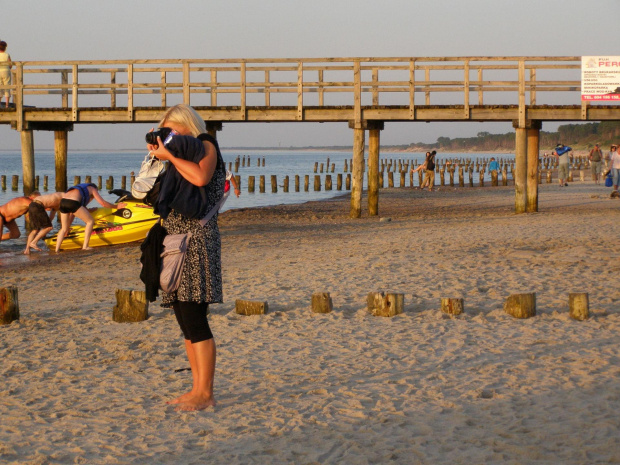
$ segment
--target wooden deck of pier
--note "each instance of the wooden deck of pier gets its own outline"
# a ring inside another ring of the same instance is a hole
[[[390,122],[428,122],[439,121],[512,122],[516,133],[515,210],[519,213],[538,210],[537,172],[538,168],[538,135],[544,121],[593,121],[620,120],[620,105],[581,102],[581,57],[428,57],[189,60],[31,61],[14,62],[14,79],[10,88],[15,106],[0,110],[0,124],[9,124],[21,133],[25,193],[32,191],[34,184],[34,130],[55,131],[56,169],[56,190],[67,189],[66,168],[67,136],[75,124],[105,124],[158,122],[167,107],[179,103],[191,104],[206,121],[208,130],[214,134],[226,123],[259,122],[344,122],[353,130],[354,159],[351,204],[351,217],[360,217],[365,135],[368,130],[369,160],[369,214],[378,215],[378,186],[375,178],[379,161],[380,131]]]

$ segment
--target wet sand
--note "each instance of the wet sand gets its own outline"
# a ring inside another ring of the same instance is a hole
[[[191,387],[187,360],[174,315],[152,303],[147,322],[119,325],[111,320],[115,288],[139,289],[139,247],[132,245],[39,256],[0,268],[0,287],[18,286],[21,319],[0,329],[0,462],[49,464],[296,463],[304,464],[437,463],[619,463],[617,440],[620,429],[620,246],[620,200],[608,199],[610,189],[578,181],[565,188],[541,184],[540,213],[514,215],[514,188],[441,188],[436,192],[407,189],[381,190],[380,218],[349,219],[349,197],[305,204],[228,211],[220,217],[225,303],[211,306],[210,322],[218,347],[215,389],[217,408],[201,412],[179,413],[164,403]],[[405,313],[393,318],[372,317],[366,310],[366,295],[377,290],[405,293]],[[537,292],[537,317],[518,321],[503,312],[503,303],[510,293]],[[568,317],[568,293],[589,292],[591,318],[581,323]],[[234,312],[235,299],[268,300],[269,314],[242,318]],[[314,314],[309,310],[312,293],[331,292],[335,310],[329,314]],[[463,297],[466,314],[451,318],[439,312],[440,297]]]

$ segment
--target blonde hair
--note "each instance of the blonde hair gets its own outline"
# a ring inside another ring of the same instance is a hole
[[[159,124],[159,128],[163,126],[168,122],[171,122],[179,124],[188,128],[194,137],[206,132],[206,126],[204,121],[196,111],[191,106],[184,104],[178,104],[167,110]]]

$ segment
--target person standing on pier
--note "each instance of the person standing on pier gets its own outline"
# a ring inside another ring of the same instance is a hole
[[[559,182],[560,187],[564,187],[569,186],[567,182],[569,174],[569,153],[573,149],[558,142],[555,149],[552,154],[554,156],[559,160],[558,168],[558,172]]]
[[[6,52],[7,44],[5,41],[0,41],[0,85],[7,86],[11,85],[11,73],[12,61],[10,55]],[[4,89],[4,95],[7,109],[9,107],[10,93],[9,89]]]
[[[200,220],[209,216],[210,212],[220,204],[224,193],[226,173],[225,166],[216,140],[206,133],[205,123],[195,110],[187,105],[181,104],[168,109],[158,127],[171,129],[175,134],[165,146],[159,136],[156,144],[148,144],[147,148],[153,156],[170,163],[162,182],[155,210],[162,218],[161,224],[168,234],[185,234],[191,232],[180,284],[176,291],[162,293],[162,307],[172,307],[183,334],[186,351],[192,372],[193,385],[190,391],[169,402],[178,405],[177,410],[186,411],[202,410],[216,405],[213,390],[216,359],[216,346],[207,318],[209,304],[223,302],[221,267],[221,241],[216,211],[203,226]]]

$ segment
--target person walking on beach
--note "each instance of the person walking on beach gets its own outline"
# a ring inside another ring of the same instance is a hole
[[[558,143],[555,149],[552,153],[559,161],[558,167],[558,171],[559,183],[560,187],[564,187],[569,186],[567,182],[569,173],[569,153],[573,149],[560,143]]]
[[[0,85],[5,86],[11,86],[11,73],[12,61],[10,55],[6,52],[7,44],[5,41],[0,41]],[[8,88],[3,91],[5,99],[5,105],[7,109],[9,107],[10,93]]]
[[[41,196],[39,192],[35,191],[32,197],[33,201],[29,204],[28,213],[30,224],[32,229],[27,239],[26,246],[24,254],[29,255],[31,249],[42,251],[37,245],[38,241],[44,238],[53,228],[52,221],[56,213],[59,209],[63,194],[62,192],[57,192]],[[49,217],[45,210],[50,210]]]
[[[180,284],[177,290],[170,293],[162,292],[162,307],[172,307],[183,334],[186,352],[192,372],[193,385],[190,391],[167,403],[177,405],[177,410],[186,411],[200,410],[216,405],[213,392],[216,358],[216,346],[207,318],[209,304],[223,302],[221,267],[221,244],[217,211],[202,227],[200,220],[205,217],[220,203],[223,196],[226,174],[225,166],[216,140],[206,133],[205,123],[194,109],[188,105],[180,104],[169,109],[159,124],[159,128],[170,128],[175,134],[165,146],[158,136],[158,144],[148,144],[147,148],[157,159],[170,162],[162,182],[155,210],[162,217],[161,226],[170,234],[192,233],[188,246]]]
[[[591,163],[591,167],[592,177],[596,184],[599,185],[602,171],[602,164],[603,156],[602,152],[599,147],[599,144],[595,144],[594,148],[590,151],[589,155],[589,159]]]
[[[426,152],[425,161],[415,169],[411,168],[411,172],[414,173],[424,169],[424,178],[421,186],[419,187],[423,190],[428,183],[429,191],[433,191],[434,183],[435,171],[435,161],[436,151],[434,150],[431,152]]]
[[[5,204],[0,206],[0,243],[2,240],[15,239],[19,238],[21,234],[15,220],[28,212],[29,206],[33,199],[29,196],[22,196],[10,200],[10,201]],[[2,233],[5,225],[9,232],[2,234]]]
[[[115,208],[119,209],[125,207],[126,203],[113,204],[104,200],[101,196],[95,184],[89,183],[81,183],[70,188],[64,193],[59,205],[61,224],[61,228],[58,233],[56,247],[55,251],[58,253],[61,249],[62,242],[68,233],[71,225],[76,216],[86,224],[82,250],[90,250],[89,243],[94,225],[94,219],[89,211],[86,207],[94,198],[102,206],[106,208]]]

